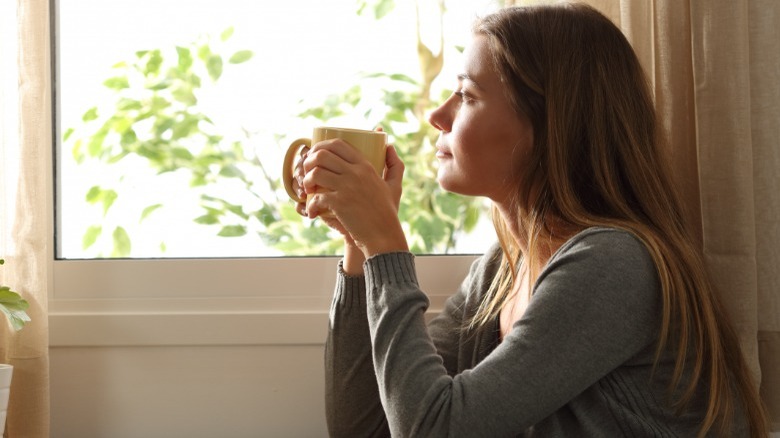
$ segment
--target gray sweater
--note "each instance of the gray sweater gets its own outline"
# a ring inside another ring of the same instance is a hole
[[[499,341],[498,320],[472,331],[465,328],[496,273],[501,251],[495,246],[474,264],[458,291],[447,301],[442,312],[426,326],[424,314],[430,302],[418,286],[413,255],[404,252],[372,256],[364,265],[365,277],[348,277],[340,270],[331,311],[325,358],[326,380],[326,414],[331,437],[487,437],[542,436],[547,437],[696,436],[706,392],[700,390],[687,410],[678,416],[670,406],[667,388],[674,365],[674,354],[665,352],[653,373],[654,356],[661,320],[661,295],[655,265],[643,244],[629,233],[613,229],[590,228],[570,239],[554,254],[537,279],[528,308],[503,341]],[[732,436],[746,436],[743,418],[738,416]]]

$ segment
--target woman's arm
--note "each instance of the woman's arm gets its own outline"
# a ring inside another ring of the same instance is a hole
[[[361,276],[350,276],[345,273],[340,263],[335,293],[330,311],[328,333],[325,346],[325,382],[326,418],[330,437],[386,437],[390,435],[379,396],[372,358],[371,347],[366,310],[365,278]]]
[[[340,268],[329,320],[329,327],[325,351],[326,389],[326,415],[330,436],[339,437],[390,436],[385,414],[381,405],[373,360],[366,308],[366,285],[361,266],[359,275],[351,275],[346,269],[346,258]],[[464,319],[464,310],[467,300],[479,300],[482,292],[491,281],[484,276],[493,272],[498,249],[497,245],[473,263],[468,276],[461,284],[458,291],[446,301],[443,309],[430,323],[429,330],[436,349],[447,369],[449,374],[455,375],[458,367],[458,358]]]

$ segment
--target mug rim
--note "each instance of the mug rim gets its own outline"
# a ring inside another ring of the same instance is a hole
[[[332,130],[339,131],[360,133],[369,134],[376,134],[387,135],[387,133],[383,131],[369,130],[360,129],[356,128],[352,128],[333,126],[319,126],[314,128],[315,131],[319,130],[322,131]]]

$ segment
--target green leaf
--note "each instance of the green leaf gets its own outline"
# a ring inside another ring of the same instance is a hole
[[[197,131],[199,119],[190,116],[179,122],[172,125],[172,139],[178,139],[190,136],[193,132]]]
[[[72,155],[75,161],[79,164],[83,162],[85,157],[82,146],[83,144],[82,139],[77,139],[74,143],[72,150]]]
[[[112,123],[112,127],[115,132],[122,134],[129,130],[133,123],[134,122],[120,113],[111,118]]]
[[[153,212],[164,206],[161,204],[155,204],[145,207],[141,214],[139,219],[139,223],[143,221],[145,219]]]
[[[113,164],[121,160],[125,157],[131,153],[127,150],[123,150],[123,151],[106,159],[106,164]]]
[[[87,148],[88,153],[92,157],[96,157],[100,155],[103,148],[103,144],[106,137],[108,133],[108,127],[104,126],[93,135],[89,141]]]
[[[142,107],[142,103],[138,100],[126,98],[121,98],[116,106],[117,110],[121,111],[140,110]]]
[[[25,300],[17,293],[5,286],[1,286],[0,289],[0,311],[5,314],[13,328],[16,331],[22,329],[26,322],[30,322],[30,319],[26,312],[29,307],[29,303]]]
[[[102,194],[103,213],[105,217],[107,212],[113,204],[116,199],[117,199],[118,195],[116,191],[110,189],[108,190],[104,190]]]
[[[154,50],[149,53],[149,59],[146,64],[144,73],[148,76],[158,74],[163,61],[163,58],[161,54],[160,50]]]
[[[114,77],[106,80],[102,83],[107,87],[116,90],[124,89],[129,87],[129,82],[127,77]]]
[[[464,231],[468,232],[472,231],[477,224],[478,223],[481,211],[478,207],[470,204],[466,211],[466,215],[463,223],[463,227]]]
[[[388,77],[396,81],[405,82],[410,84],[417,85],[419,84],[418,81],[411,77],[407,75],[403,74],[392,74]]]
[[[396,73],[394,74],[389,74],[381,72],[376,73],[372,73],[364,74],[363,77],[368,78],[388,78],[394,81],[403,82],[419,86],[419,82],[415,79],[405,74]]]
[[[92,186],[88,191],[86,195],[86,201],[90,203],[94,203],[98,201],[100,197],[102,190],[99,186],[95,185],[97,186]]]
[[[228,165],[221,168],[219,175],[230,178],[242,177],[244,174],[239,168],[233,165]]]
[[[286,254],[290,255],[294,255],[299,254],[304,246],[302,243],[296,240],[286,240],[275,244],[275,248],[281,251]]]
[[[174,82],[171,80],[166,78],[161,81],[152,84],[147,86],[148,90],[158,91],[166,89],[171,86]]]
[[[118,195],[116,191],[112,189],[103,189],[99,186],[94,186],[89,189],[86,195],[86,201],[92,204],[99,202],[103,203],[103,210],[104,216],[113,204],[116,199],[117,199]]]
[[[312,225],[303,229],[302,236],[305,241],[310,243],[319,243],[326,242],[330,240],[329,233],[329,228],[325,226]]]
[[[412,228],[413,232],[421,236],[425,244],[426,249],[433,248],[434,243],[442,241],[447,236],[447,224],[443,221],[429,214],[418,214],[415,218],[410,221],[410,227]]]
[[[218,236],[225,237],[238,237],[246,235],[246,227],[241,225],[227,225],[229,226],[224,226],[218,234]]]
[[[359,0],[358,3],[357,15],[364,15],[370,6],[376,20],[382,19],[385,16],[392,11],[395,6],[395,0],[375,0],[371,1],[367,0]]]
[[[221,56],[217,55],[210,55],[206,63],[207,68],[209,75],[213,81],[217,81],[222,74],[223,68],[223,62]]]
[[[268,205],[265,205],[253,215],[266,227],[270,225],[276,221],[276,218],[273,211],[272,207]]]
[[[374,15],[376,20],[380,20],[388,14],[394,9],[395,5],[395,0],[377,0],[374,5]]]
[[[211,214],[207,214],[198,217],[193,221],[195,222],[202,225],[214,225],[219,223],[219,220],[217,216]]]
[[[302,222],[302,218],[296,211],[294,206],[291,201],[289,202],[285,202],[279,205],[279,211],[282,221],[298,222]]]
[[[102,232],[102,226],[98,225],[93,225],[88,228],[83,237],[82,242],[82,249],[86,249],[90,247],[95,243]]]
[[[224,205],[226,209],[237,216],[241,217],[243,219],[248,219],[249,215],[245,213],[242,206],[228,203],[227,201],[222,200],[222,204]]]
[[[129,255],[131,251],[131,243],[129,235],[123,227],[117,226],[114,230],[113,235],[113,239],[114,247],[112,252],[112,256],[117,257],[125,257]]]
[[[183,47],[177,46],[176,48],[178,56],[178,66],[181,71],[185,71],[189,69],[193,64],[193,60],[192,55],[190,49]]]
[[[456,223],[460,216],[460,207],[463,202],[463,200],[456,195],[445,192],[434,197],[434,200],[438,208],[437,210],[438,216],[442,217],[453,223]]]
[[[197,104],[197,99],[191,87],[187,86],[182,86],[177,88],[172,91],[172,96],[178,101],[191,106]]]
[[[174,147],[171,151],[174,157],[180,159],[187,161],[190,161],[194,159],[194,157],[192,153],[187,149],[182,147]]]
[[[131,145],[137,142],[137,136],[134,130],[130,129],[125,132],[122,135],[120,140],[120,144],[124,147]]]
[[[154,133],[158,137],[162,136],[164,132],[172,128],[177,122],[172,118],[158,116],[155,122]]]
[[[211,50],[209,46],[205,44],[198,48],[198,56],[202,61],[206,62],[211,55]]]
[[[227,28],[221,33],[220,38],[223,42],[228,40],[234,33],[234,26],[233,28],[232,26]]]
[[[82,115],[82,121],[86,122],[94,120],[98,118],[98,116],[97,107],[92,107]]]
[[[249,50],[240,50],[233,54],[229,60],[229,63],[234,64],[239,64],[247,61],[253,57],[253,52]]]

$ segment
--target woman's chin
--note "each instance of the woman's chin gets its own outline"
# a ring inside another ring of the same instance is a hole
[[[450,177],[445,173],[444,174],[440,169],[437,175],[437,181],[440,187],[444,190],[448,192],[459,194],[464,194],[461,186],[460,190],[458,185],[457,181]]]

